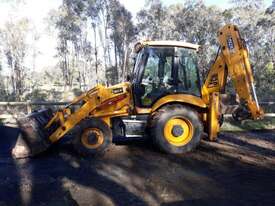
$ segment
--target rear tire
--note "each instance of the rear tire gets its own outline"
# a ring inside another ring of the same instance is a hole
[[[78,153],[85,156],[98,154],[102,154],[110,145],[112,141],[112,132],[110,128],[105,122],[100,119],[96,118],[91,118],[83,120],[76,126],[75,127],[73,133],[75,137],[74,138],[73,143],[74,147]]]
[[[164,107],[155,112],[152,116],[150,121],[151,129],[150,129],[153,140],[159,149],[167,153],[174,154],[180,154],[188,152],[192,150],[199,144],[203,131],[203,127],[198,115],[196,111],[189,107],[178,104],[172,104]]]

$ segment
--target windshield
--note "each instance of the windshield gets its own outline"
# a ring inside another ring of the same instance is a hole
[[[200,97],[200,88],[198,71],[197,66],[196,50],[187,48],[173,47],[158,47],[146,47],[142,49],[139,53],[137,57],[135,66],[134,71],[134,76],[136,76],[136,82],[142,89],[142,93],[140,90],[137,99],[141,100],[140,101],[142,106],[150,106],[156,101],[163,96],[170,94],[180,94],[178,93],[192,94]]]

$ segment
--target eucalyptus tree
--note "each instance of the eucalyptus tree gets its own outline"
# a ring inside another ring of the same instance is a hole
[[[264,2],[261,0],[254,1],[250,0],[236,0],[232,2],[232,8],[230,9],[233,17],[232,16],[231,22],[236,24],[240,27],[241,33],[244,39],[246,39],[246,44],[249,50],[250,54],[250,59],[253,66],[254,74],[255,72],[256,85],[260,91],[267,91],[259,94],[262,98],[267,98],[270,94],[275,92],[274,82],[275,76],[275,72],[273,72],[275,59],[274,57],[275,53],[274,46],[275,48],[275,14],[264,9]],[[272,4],[271,6],[268,8],[272,8]]]
[[[200,44],[202,49],[200,61],[200,66],[203,74],[210,65],[209,63],[217,49],[218,48],[211,46],[216,44],[216,30],[222,25],[223,19],[220,11],[215,7],[206,7],[202,1],[187,1],[183,4],[178,4],[167,7],[163,6],[159,0],[150,0],[147,8],[141,10],[138,14],[138,26],[141,38],[156,40],[174,40],[187,41],[193,43]]]
[[[110,37],[113,43],[114,51],[114,55],[115,63],[114,68],[115,68],[119,78],[118,77],[118,81],[125,79],[129,63],[128,58],[129,60],[130,51],[129,53],[130,48],[129,46],[131,42],[133,42],[135,38],[136,30],[132,20],[132,16],[130,12],[122,5],[116,0],[111,0],[109,1],[110,5],[110,18],[109,27],[111,31]]]
[[[8,21],[0,32],[1,32],[1,40],[3,49],[7,62],[9,69],[9,77],[12,88],[12,91],[11,95],[17,100],[21,100],[24,92],[25,88],[26,69],[24,63],[25,59],[28,49],[27,41],[26,40],[29,29],[29,20],[25,18],[17,21]]]
[[[80,18],[76,13],[80,11],[75,8],[75,0],[64,0],[62,5],[60,7],[56,12],[56,13],[52,15],[51,19],[53,23],[58,31],[58,38],[57,55],[59,59],[59,66],[62,72],[65,87],[72,87],[73,82],[74,78],[74,74],[76,69],[76,64],[79,54],[80,41],[81,33],[81,25],[82,23]]]

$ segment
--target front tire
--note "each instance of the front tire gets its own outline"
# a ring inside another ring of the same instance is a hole
[[[203,127],[198,115],[196,111],[189,107],[178,104],[174,104],[172,105],[168,105],[158,110],[152,115],[150,124],[151,126],[151,135],[155,144],[163,151],[167,153],[174,154],[180,154],[188,152],[192,150],[199,144],[203,131]]]
[[[74,147],[77,151],[79,153],[82,155],[86,156],[90,155],[101,154],[109,147],[112,141],[112,132],[110,128],[105,122],[98,118],[91,118],[89,119],[85,119],[80,122],[74,129],[74,133],[73,131],[75,137],[73,143]]]

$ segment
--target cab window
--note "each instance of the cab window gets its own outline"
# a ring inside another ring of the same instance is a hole
[[[162,96],[163,96],[169,92],[169,88],[171,88],[171,85],[169,85],[169,81],[171,81],[172,68],[174,59],[174,48],[149,48],[147,51],[147,60],[144,69],[143,78],[142,76],[141,84],[144,88],[144,93],[141,97],[141,101],[143,106],[149,106]]]
[[[198,96],[200,96],[200,82],[197,64],[197,60],[195,51],[190,49],[183,48],[179,48],[178,53],[179,53],[178,74],[178,93],[187,93],[192,94]]]
[[[190,94],[200,96],[200,86],[196,56],[196,52],[194,49],[174,47],[145,47],[138,56],[135,68],[136,81],[134,83],[134,94],[136,105],[143,107],[150,107],[160,98],[170,94]]]

